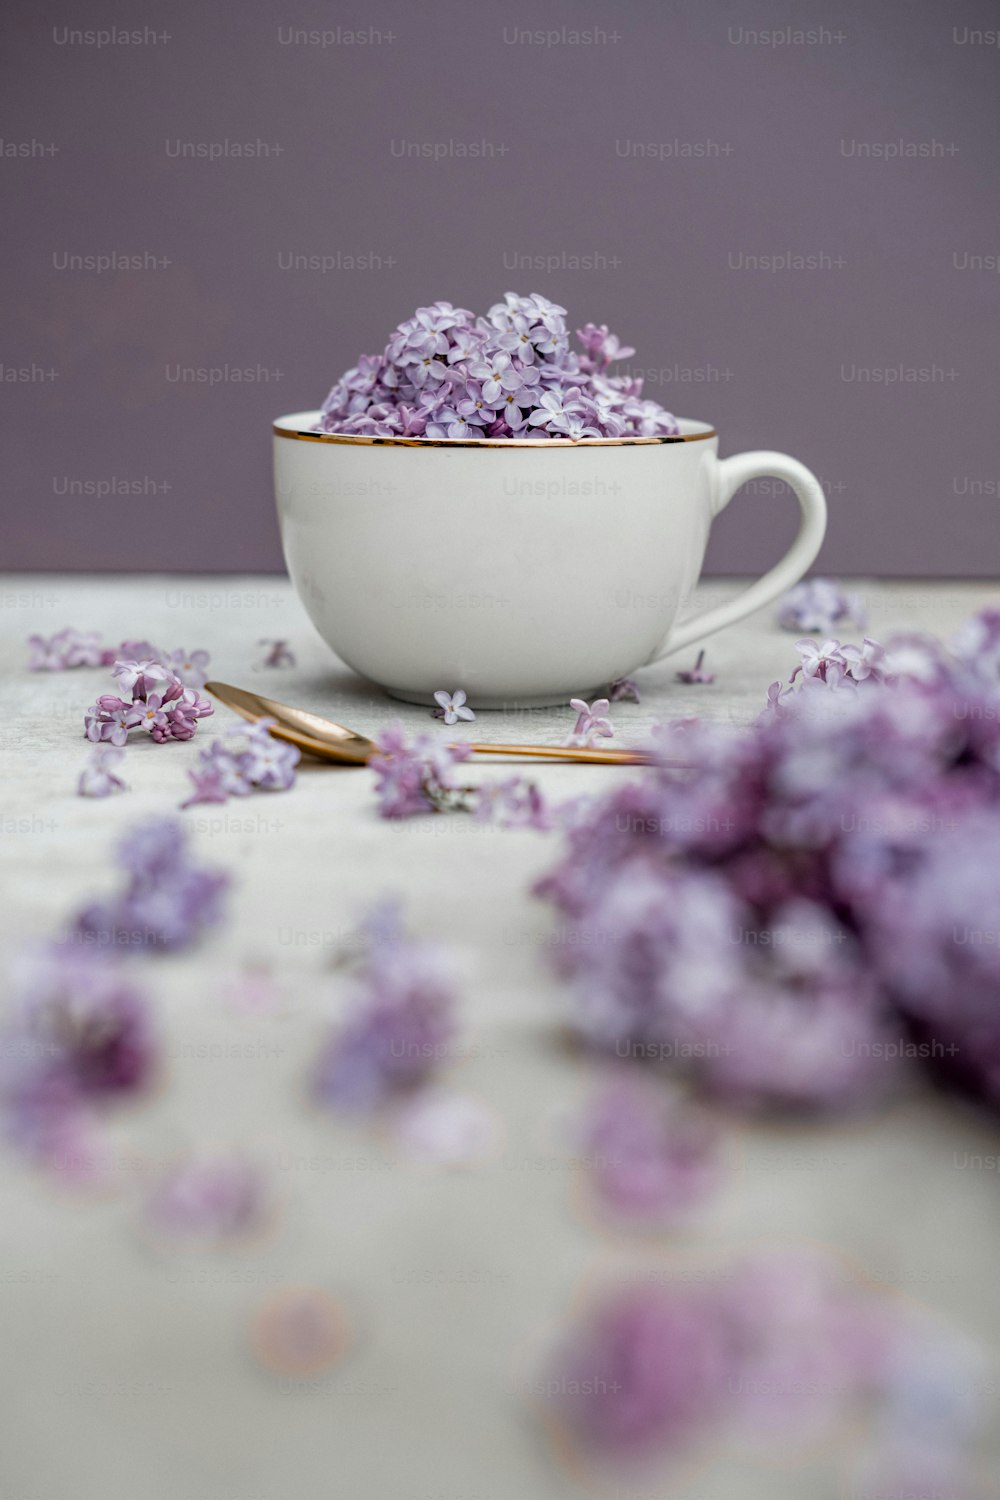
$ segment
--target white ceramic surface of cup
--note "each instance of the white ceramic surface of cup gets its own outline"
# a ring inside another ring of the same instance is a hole
[[[678,438],[474,441],[345,437],[315,433],[316,411],[280,417],[274,424],[275,487],[284,553],[297,592],[321,636],[345,663],[398,699],[430,704],[434,690],[464,688],[474,708],[555,704],[606,689],[608,684],[743,618],[801,579],[819,550],[827,521],[820,482],[801,463],[779,452],[757,451],[719,459],[717,434],[705,423],[682,419]],[[677,626],[678,617],[700,573],[711,522],[743,484],[762,475],[784,480],[802,507],[800,532],[782,560],[733,600]]]

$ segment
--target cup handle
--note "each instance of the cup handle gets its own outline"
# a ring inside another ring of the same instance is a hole
[[[719,514],[743,485],[754,478],[768,476],[783,480],[796,494],[801,511],[800,529],[789,550],[776,565],[732,600],[693,618],[675,628],[645,665],[649,665],[736,622],[771,601],[801,579],[817,555],[825,534],[827,511],[823,490],[817,478],[799,461],[780,452],[761,450],[738,454],[719,461],[713,517]]]

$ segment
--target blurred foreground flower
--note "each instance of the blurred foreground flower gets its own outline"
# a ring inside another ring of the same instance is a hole
[[[102,664],[102,649],[99,636],[96,632],[85,633],[68,626],[50,638],[34,635],[28,639],[29,653],[29,671],[57,671],[83,667],[98,666]]]
[[[319,1060],[313,1082],[314,1094],[325,1107],[365,1113],[413,1092],[434,1074],[452,1049],[456,1031],[454,982],[450,964],[437,948],[405,937],[394,910],[378,907],[363,932],[368,940],[361,961],[354,1005],[347,1020],[336,1027]]]
[[[265,652],[260,664],[261,668],[272,669],[277,669],[296,666],[296,659],[286,640],[265,638],[258,641],[258,645],[268,648]]]
[[[203,1246],[229,1243],[250,1237],[262,1229],[272,1211],[267,1179],[259,1167],[239,1154],[200,1155],[177,1164],[162,1176],[147,1199],[144,1210],[145,1227],[162,1243]]]
[[[721,1132],[705,1112],[689,1104],[678,1095],[632,1075],[627,1075],[602,1087],[587,1107],[580,1132],[582,1153],[589,1164],[590,1187],[600,1212],[613,1221],[637,1228],[663,1228],[686,1220],[720,1185],[722,1174],[720,1155]]]
[[[191,861],[188,850],[188,836],[179,819],[151,819],[132,830],[119,845],[118,856],[128,881],[123,892],[107,900],[93,902],[78,914],[73,929],[64,942],[97,948],[171,950],[185,948],[218,919],[230,877],[221,871],[206,869]]]
[[[126,783],[116,775],[113,768],[119,765],[124,757],[124,750],[110,745],[99,745],[93,750],[88,764],[81,773],[77,787],[78,795],[93,798],[103,798],[119,791],[126,790]]]
[[[59,671],[82,667],[111,666],[118,660],[153,660],[165,663],[184,686],[196,689],[203,687],[208,672],[209,656],[205,649],[187,653],[182,647],[169,653],[159,650],[147,641],[125,640],[116,648],[104,648],[98,632],[84,632],[68,627],[48,638],[33,634],[29,639],[29,671]]]
[[[578,1459],[618,1474],[694,1457],[717,1458],[739,1449],[793,1462],[818,1441],[838,1438],[842,1451],[860,1448],[857,1418],[869,1419],[869,1461],[882,1467],[900,1438],[909,1444],[913,1475],[947,1453],[951,1459],[973,1434],[976,1413],[970,1413],[967,1386],[970,1364],[957,1336],[946,1336],[918,1309],[889,1300],[845,1279],[843,1267],[814,1252],[770,1251],[692,1278],[681,1273],[664,1285],[605,1293],[570,1329],[533,1385],[547,1414]],[[936,1391],[924,1385],[925,1407],[922,1419],[915,1398],[921,1375],[939,1369]],[[960,1433],[946,1415],[957,1403],[967,1418]]]
[[[890,640],[871,671],[836,643],[801,643],[805,681],[746,730],[689,722],[660,729],[653,748],[661,767],[597,800],[572,824],[565,858],[537,887],[567,919],[572,940],[558,946],[559,967],[573,985],[573,1024],[583,1038],[622,1057],[678,1065],[735,1105],[847,1110],[872,1104],[916,1061],[1000,1105],[1000,763],[1000,694],[989,630],[970,628],[966,657],[956,660],[931,638],[906,636]],[[688,774],[669,769],[671,760],[695,766]]]
[[[158,1047],[145,997],[130,975],[110,957],[84,948],[49,945],[29,953],[14,970],[11,1015],[0,1044],[0,1103],[5,1133],[15,1146],[34,1160],[69,1178],[86,1178],[98,1167],[100,1154],[93,1130],[102,1107],[145,1091],[155,1076]]]
[[[837,628],[850,623],[862,630],[866,624],[866,614],[859,596],[846,593],[836,580],[818,577],[801,581],[785,594],[779,602],[777,612],[777,622],[784,630],[817,633],[828,636]]]

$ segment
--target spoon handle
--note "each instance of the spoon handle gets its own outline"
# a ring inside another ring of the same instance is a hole
[[[506,756],[517,756],[538,759],[548,759],[560,761],[574,761],[599,764],[643,765],[650,763],[650,756],[641,751],[609,750],[587,747],[548,746],[532,745],[474,743],[468,746],[473,753]]]

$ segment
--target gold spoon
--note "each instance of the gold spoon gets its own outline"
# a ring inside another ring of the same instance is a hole
[[[224,683],[211,681],[205,684],[205,690],[246,719],[252,721],[268,716],[276,721],[270,730],[272,735],[295,744],[311,756],[347,765],[364,765],[378,749],[373,741],[347,728],[312,713]],[[641,751],[609,750],[587,747],[495,744],[473,743],[468,748],[478,754],[505,755],[600,764],[642,765],[650,763],[650,756]]]

